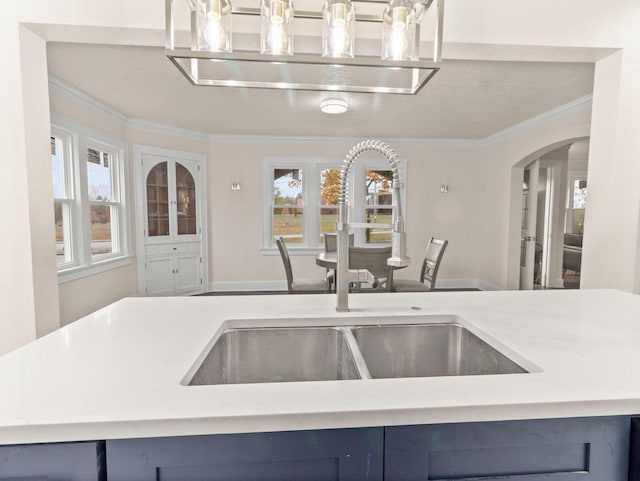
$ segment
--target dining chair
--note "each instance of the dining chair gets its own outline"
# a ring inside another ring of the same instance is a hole
[[[283,237],[278,237],[276,240],[276,244],[279,250],[284,266],[287,281],[288,293],[291,294],[314,293],[325,293],[330,292],[330,285],[327,279],[309,280],[304,280],[294,281],[293,274],[289,254]]]
[[[325,252],[337,252],[337,233],[324,233],[323,236],[324,244],[324,248]],[[349,237],[349,246],[354,246],[354,234],[350,232]]]
[[[439,267],[449,240],[442,240],[431,237],[428,241],[423,261],[419,280],[399,279],[393,279],[393,271],[391,271],[387,286],[389,292],[421,292],[434,290]]]
[[[349,247],[349,269],[366,269],[372,274],[375,279],[371,287],[364,287],[363,283],[352,282],[349,289],[355,292],[359,292],[378,291],[383,290],[391,268],[387,265],[387,261],[391,256],[391,246],[384,247]]]

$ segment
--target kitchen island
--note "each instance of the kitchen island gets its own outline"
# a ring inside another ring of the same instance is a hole
[[[549,459],[551,451],[562,452],[564,461],[553,464],[558,473],[591,472],[579,479],[599,479],[589,464],[600,448],[580,438],[590,432],[622,451],[628,446],[629,416],[640,414],[640,379],[635,368],[640,365],[640,296],[609,290],[414,293],[350,295],[351,313],[336,313],[334,295],[161,298],[127,298],[0,358],[0,445],[90,441],[110,453],[132,453],[138,448],[128,443],[153,439],[164,445],[157,455],[167,462],[173,440],[191,442],[206,438],[224,452],[229,466],[235,466],[228,450],[242,451],[240,439],[260,439],[245,433],[266,433],[283,446],[299,446],[297,435],[315,437],[317,446],[332,447],[325,454],[301,453],[302,458],[329,459],[368,459],[367,479],[382,479],[382,458],[392,450],[406,454],[413,449],[401,443],[433,438],[434,432],[418,433],[420,426],[447,425],[447,432],[439,430],[441,452],[446,452],[444,439],[486,439],[485,426],[502,442],[491,448],[495,459],[516,455],[517,451],[499,452],[521,425],[530,437],[546,441],[535,449],[525,443],[529,457]],[[530,372],[513,374],[193,386],[184,385],[185,377],[219,331],[231,327],[348,325],[416,322],[417,316],[455,315],[488,338],[504,354]],[[532,475],[537,468],[519,473],[504,466],[504,471],[454,474],[458,479],[494,475]],[[385,465],[408,467],[411,461],[388,458]],[[348,445],[373,446],[369,451],[350,454]],[[439,467],[426,479],[440,479],[446,469]],[[259,470],[267,474],[272,463],[260,459]],[[117,476],[118,467],[110,468],[109,479],[135,479]],[[432,465],[445,466],[454,458],[449,455]],[[357,479],[358,475],[341,475],[335,479]],[[162,479],[171,479],[171,468],[166,468]],[[149,458],[149,449],[143,448],[138,456]],[[244,432],[233,437],[210,436]],[[466,446],[472,460],[475,447]],[[219,479],[196,475],[191,479]],[[339,448],[349,454],[328,452]],[[197,448],[191,445],[184,449],[191,453]],[[323,473],[322,465],[310,470]],[[622,463],[619,451],[613,458]],[[469,428],[458,433],[456,426]],[[626,465],[614,468],[626,472]],[[570,433],[563,441],[561,432]]]

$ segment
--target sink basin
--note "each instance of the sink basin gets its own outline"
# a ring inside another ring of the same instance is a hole
[[[480,337],[472,327],[465,327],[465,323],[455,316],[424,316],[425,323],[417,324],[398,324],[403,318],[388,318],[385,325],[321,326],[313,327],[236,327],[223,330],[202,354],[181,383],[188,385],[203,385],[368,379],[524,373],[528,372]]]
[[[369,326],[353,327],[353,333],[372,378],[428,377],[435,376],[446,376],[525,373],[525,370],[458,323]]]
[[[332,327],[320,327],[318,328],[262,328],[228,329],[217,340],[189,383],[193,385],[281,382],[334,380],[358,379],[361,377],[355,363],[352,351],[348,346],[343,330]]]

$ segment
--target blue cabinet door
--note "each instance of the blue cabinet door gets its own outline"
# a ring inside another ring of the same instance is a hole
[[[60,443],[29,445],[20,445],[0,446],[0,481],[12,480],[29,481],[106,481],[104,450],[104,442],[75,442],[73,443]]]
[[[523,481],[627,481],[630,417],[603,417],[599,418],[584,418],[425,425],[388,427],[385,431],[385,479],[394,481],[495,480],[517,479]]]
[[[349,429],[285,432],[173,437],[107,441],[107,461],[109,481],[383,481],[383,428]]]

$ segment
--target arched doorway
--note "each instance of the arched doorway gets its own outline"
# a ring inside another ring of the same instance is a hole
[[[586,186],[586,172],[588,156],[588,138],[582,137],[564,140],[541,148],[512,165],[507,287],[513,289],[578,288],[579,284],[582,239]]]

